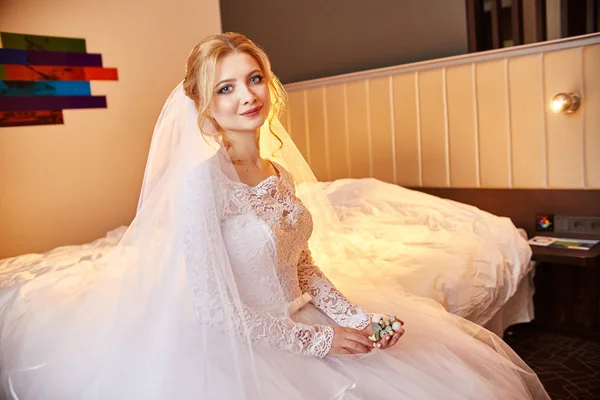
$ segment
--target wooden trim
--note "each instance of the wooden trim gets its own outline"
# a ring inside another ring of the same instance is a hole
[[[523,44],[523,9],[522,0],[512,0],[511,11],[511,19],[512,35],[513,45],[518,46]]]
[[[566,38],[553,41],[540,42],[519,46],[473,53],[437,59],[370,70],[298,82],[285,84],[286,91],[298,91],[321,86],[345,83],[366,79],[371,79],[403,73],[408,73],[475,63],[534,54],[596,44],[600,44],[600,32],[573,38]]]
[[[546,41],[547,37],[547,21],[546,14],[547,16],[546,4],[546,0],[535,0],[535,17],[536,23],[535,32],[535,42],[542,42]],[[562,36],[563,38],[566,36]]]
[[[481,27],[479,19],[482,13],[482,4],[481,0],[467,0],[466,8],[467,14],[468,47],[468,51],[471,53],[476,52],[480,50],[481,31]]]
[[[491,18],[492,40],[492,49],[498,49],[503,47],[503,37],[500,22],[500,18],[501,0],[491,0]]]
[[[566,38],[570,36],[569,33],[569,0],[560,0],[560,14],[561,38]]]
[[[598,32],[598,0],[586,0],[586,33],[591,33]]]

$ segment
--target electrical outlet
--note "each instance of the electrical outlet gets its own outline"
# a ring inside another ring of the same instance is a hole
[[[580,219],[570,219],[569,230],[573,232],[575,232],[584,233],[586,229],[586,225],[584,220]]]
[[[557,215],[554,217],[555,227],[554,231],[557,233],[565,233],[600,236],[600,217],[570,216],[561,216]]]

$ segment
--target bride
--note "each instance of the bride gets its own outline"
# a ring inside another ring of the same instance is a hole
[[[283,88],[272,72],[265,52],[241,34],[228,33],[205,38],[189,55],[185,78],[168,97],[155,128],[136,216],[119,245],[109,255],[44,275],[18,287],[0,317],[0,370],[4,395],[16,400],[71,399],[304,399],[545,399],[549,398],[535,374],[502,340],[481,327],[446,312],[439,305],[382,282],[374,285],[354,271],[369,272],[358,246],[345,235],[311,171],[277,118],[286,100]],[[383,316],[397,318],[392,330],[377,323]]]

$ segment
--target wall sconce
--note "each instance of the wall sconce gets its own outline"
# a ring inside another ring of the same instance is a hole
[[[578,109],[581,103],[581,99],[579,95],[575,93],[559,93],[554,96],[551,102],[551,108],[553,112],[558,113],[572,113]]]

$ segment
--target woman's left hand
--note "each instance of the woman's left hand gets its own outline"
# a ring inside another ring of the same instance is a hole
[[[400,338],[404,333],[404,327],[403,327],[392,335],[386,335],[382,338],[377,341],[373,342],[374,347],[381,349],[385,349],[389,348],[393,346],[398,342]],[[368,337],[374,334],[374,332],[371,323],[366,327],[361,332]],[[397,320],[403,325],[405,323],[401,320]]]

